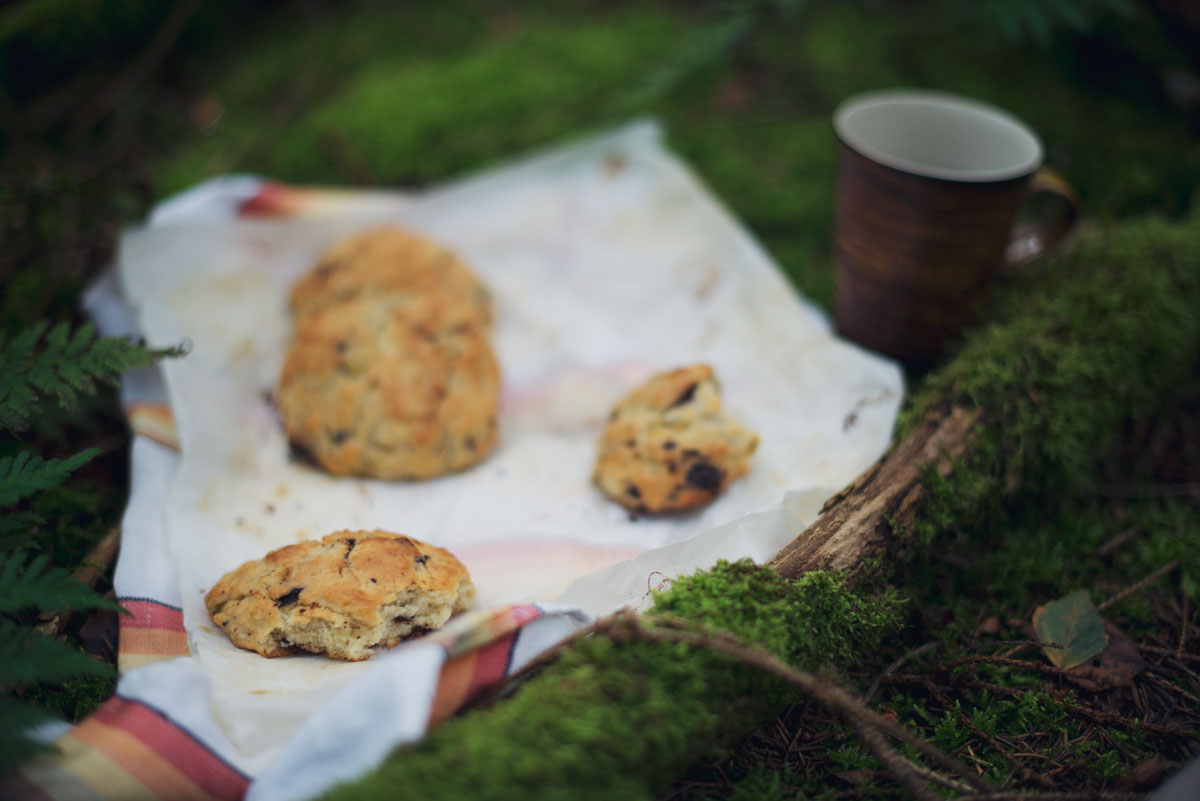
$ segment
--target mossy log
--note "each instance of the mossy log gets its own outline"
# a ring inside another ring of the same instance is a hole
[[[796,578],[814,570],[831,569],[852,575],[891,549],[894,530],[898,527],[909,528],[916,524],[929,492],[928,477],[931,471],[943,477],[950,474],[957,461],[961,460],[975,439],[975,427],[983,417],[982,409],[956,406],[946,411],[936,410],[920,421],[903,441],[894,447],[854,482],[826,502],[817,521],[776,555],[770,562],[785,578]]]
[[[1043,266],[1001,295],[996,323],[973,334],[953,362],[929,378],[926,388],[911,404],[901,428],[904,435],[874,466],[826,503],[818,520],[771,560],[783,576],[795,578],[811,570],[870,571],[883,555],[900,548],[927,546],[950,528],[960,528],[992,513],[1006,494],[1069,494],[1092,481],[1094,461],[1110,452],[1127,420],[1153,414],[1187,381],[1195,378],[1200,355],[1200,225],[1145,220],[1083,239],[1072,252]]]
[[[775,558],[774,566],[723,565],[682,580],[656,599],[655,610],[729,631],[797,665],[844,664],[898,623],[894,594],[867,594],[845,582],[847,573],[884,579],[881,556],[898,548],[919,548],[991,514],[1008,493],[1053,497],[1087,487],[1097,459],[1112,451],[1126,420],[1151,415],[1196,375],[1200,354],[1200,225],[1148,220],[1082,241],[1067,255],[1045,265],[1005,293],[993,312],[996,323],[975,333],[952,362],[930,377],[903,417],[899,442],[871,469],[828,503],[822,517]],[[429,798],[521,798],[620,799],[652,797],[685,767],[746,732],[783,704],[788,695],[777,680],[711,652],[659,642],[616,642],[600,634],[573,642],[554,664],[508,699],[449,721],[415,747],[401,749],[374,774],[330,792],[331,799],[396,798],[413,791]]]

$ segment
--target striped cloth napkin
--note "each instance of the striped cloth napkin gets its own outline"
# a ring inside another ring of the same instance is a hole
[[[414,741],[547,648],[590,621],[577,609],[546,604],[522,604],[461,614],[441,630],[376,656],[360,680],[316,706],[304,724],[281,746],[250,754],[235,747],[212,714],[210,683],[189,653],[178,586],[162,528],[163,506],[180,460],[177,437],[164,383],[154,367],[129,375],[122,383],[122,401],[132,432],[131,493],[122,524],[121,549],[113,581],[119,604],[129,613],[119,618],[117,693],[91,716],[53,739],[54,753],[38,758],[0,781],[0,798],[65,801],[149,801],[183,799],[219,801],[311,798],[336,782],[354,778],[376,765],[398,744]],[[318,218],[404,207],[403,194],[294,188],[247,175],[212,179],[157,206],[148,222],[152,226],[253,218]],[[83,304],[103,335],[138,335],[132,313],[123,302],[113,274],[101,277],[86,293]],[[345,715],[345,708],[362,709],[363,715]]]

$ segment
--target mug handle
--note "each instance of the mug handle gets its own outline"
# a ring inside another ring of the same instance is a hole
[[[1071,185],[1057,171],[1044,167],[1037,170],[1031,177],[1027,191],[1028,197],[1039,194],[1049,194],[1062,198],[1066,203],[1066,211],[1058,216],[1021,225],[1015,229],[1006,248],[1001,273],[1007,273],[1026,264],[1044,253],[1056,244],[1072,230],[1078,216],[1079,199]]]

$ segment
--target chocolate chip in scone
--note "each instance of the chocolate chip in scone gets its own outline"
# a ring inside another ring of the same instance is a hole
[[[684,390],[668,408],[673,408],[690,402],[693,398],[699,383],[693,383],[684,389]]]
[[[643,496],[639,488],[635,485],[632,484],[627,487],[626,492],[628,495],[634,498],[639,499]]]
[[[350,432],[343,430],[330,431],[330,437],[332,444],[339,445],[345,442],[350,436]]]
[[[421,555],[414,558],[414,566],[419,567],[423,567],[430,559],[430,555]]]
[[[685,481],[692,486],[705,491],[714,492],[720,488],[724,475],[720,469],[707,462],[700,462],[693,465],[688,471],[685,477]]]
[[[277,607],[282,608],[293,603],[298,602],[300,594],[304,588],[302,587],[296,587],[285,594],[276,599],[274,602]]]
[[[291,461],[297,462],[315,467],[320,466],[312,451],[305,445],[295,440],[289,440],[289,457]]]
[[[468,435],[464,441],[464,445],[468,450],[475,451],[477,447],[476,439],[472,436]]]
[[[666,440],[662,446],[664,450],[674,450],[677,446],[675,440]]]

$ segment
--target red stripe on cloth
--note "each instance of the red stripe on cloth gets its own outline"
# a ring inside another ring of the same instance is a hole
[[[525,604],[512,607],[510,611],[511,619],[518,627],[523,626],[541,616],[542,612],[536,605],[530,604]]]
[[[119,616],[118,620],[120,628],[139,628],[184,631],[183,616],[182,611],[154,601],[129,599],[119,599],[119,604],[131,614]]]
[[[504,678],[511,652],[516,640],[516,632],[511,632],[480,648],[474,666],[474,670],[463,699],[463,703],[468,703],[486,689],[494,685]]]
[[[264,181],[257,194],[243,202],[238,210],[238,217],[278,217],[288,215],[295,200],[291,197],[291,188],[285,185]]]
[[[92,715],[96,720],[106,725],[121,729],[134,736],[174,766],[204,791],[217,798],[235,801],[243,797],[250,781],[188,733],[155,711],[141,703],[114,696]]]

